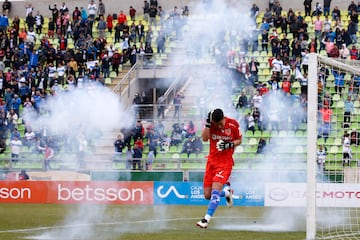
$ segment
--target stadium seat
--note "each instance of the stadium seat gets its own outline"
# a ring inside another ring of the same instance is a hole
[[[243,153],[244,151],[244,150],[243,146],[239,145],[241,146],[237,146],[235,149],[235,153]]]
[[[340,99],[340,95],[339,94],[335,94],[332,96],[332,100],[335,101],[339,101]]]
[[[112,78],[116,78],[117,76],[115,71],[111,71],[109,77]]]
[[[329,153],[335,154],[339,153],[337,152],[339,151],[337,146],[331,146],[329,150]]]
[[[105,78],[105,84],[108,85],[112,83],[112,79],[110,77],[106,77],[108,78]]]
[[[262,135],[261,131],[259,130],[257,130],[255,131],[253,136],[256,138],[260,138]]]
[[[245,135],[245,137],[249,137],[247,138],[253,137],[253,131],[249,130],[246,130]]]
[[[255,138],[250,138],[249,143],[247,144],[252,145],[258,145],[258,140]]]

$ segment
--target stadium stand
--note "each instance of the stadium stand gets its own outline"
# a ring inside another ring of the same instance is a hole
[[[254,19],[258,30],[256,44],[245,45],[243,42],[232,49],[228,49],[224,51],[227,66],[235,73],[236,78],[240,77],[249,81],[250,86],[240,85],[231,93],[231,100],[234,106],[238,103],[238,96],[245,90],[249,104],[238,110],[239,115],[244,117],[248,113],[254,114],[254,93],[258,92],[264,96],[275,88],[279,91],[288,93],[297,103],[299,109],[306,105],[306,69],[303,61],[306,56],[305,49],[329,56],[335,51],[335,56],[339,56],[335,48],[331,51],[327,49],[325,38],[330,38],[335,35],[334,41],[336,48],[343,45],[359,47],[358,42],[345,42],[349,37],[349,27],[354,19],[348,15],[347,9],[342,9],[340,22],[329,16],[331,26],[334,31],[337,27],[344,29],[344,33],[325,31],[326,21],[325,16],[321,15],[318,20],[316,16],[305,16],[305,12],[301,10],[299,15],[291,11],[282,11],[277,16],[275,8],[268,19],[264,17],[266,13],[263,8]],[[239,164],[239,169],[257,167],[257,163],[263,161],[264,155],[256,152],[260,138],[264,138],[268,147],[282,139],[297,139],[284,151],[277,151],[278,159],[293,159],[285,166],[292,168],[303,168],[305,164],[306,121],[296,122],[292,121],[287,122],[287,128],[282,129],[266,125],[257,119],[254,132],[243,128],[244,140],[242,146],[236,149],[235,159]],[[85,22],[79,31],[90,31],[91,41],[99,47],[95,53],[91,53],[92,47],[87,48],[87,60],[98,60],[101,66],[103,57],[113,51],[109,49],[111,45],[120,52],[122,61],[117,75],[116,70],[110,70],[108,77],[102,77],[103,70],[89,70],[81,68],[75,73],[77,84],[80,71],[91,81],[97,81],[111,88],[115,87],[134,64],[131,59],[131,50],[122,52],[125,40],[128,36],[122,31],[123,36],[120,42],[115,41],[115,30],[111,33],[106,30],[104,38],[99,38],[99,30],[95,23],[89,28],[89,22]],[[47,32],[51,30],[50,17],[44,17],[43,26],[41,33],[32,38],[27,35],[26,40],[22,43],[24,48],[39,50],[49,52],[56,49],[53,61],[57,67],[60,59],[64,57],[65,61],[70,62],[67,49],[71,50],[76,58],[77,49],[83,49],[76,37],[67,38],[67,46],[63,46],[63,42],[47,37]],[[157,147],[158,153],[153,164],[153,169],[202,169],[204,165],[204,157],[209,147],[204,142],[203,149],[200,153],[187,155],[180,151],[185,139],[182,135],[179,147],[170,146],[168,150],[162,151]],[[322,86],[323,90],[329,93],[332,101],[331,107],[333,111],[332,122],[343,126],[342,116],[345,103],[345,95],[338,94],[335,82],[335,78],[330,69],[324,69]],[[162,32],[160,25],[152,28],[142,14],[138,14],[134,20],[129,20],[128,26],[144,24],[144,31],[153,30],[149,46],[141,46],[140,41],[135,42],[135,47],[146,54],[146,47],[151,47],[153,52],[157,52],[157,45],[156,40]],[[39,155],[22,146],[22,158],[27,159],[10,166],[17,169],[42,168],[42,163],[38,161]],[[324,144],[337,161],[341,160],[339,148],[342,144],[341,139],[334,139],[331,134],[326,141],[322,138],[318,138],[318,144]],[[179,40],[171,40],[175,33],[171,32],[167,37],[167,43],[163,54],[155,60],[156,65],[163,65],[172,52],[172,48],[181,45]],[[7,145],[2,154],[1,167],[9,167],[7,159],[11,159],[11,153],[9,145],[11,136],[7,132],[3,139]],[[18,29],[11,27],[14,22],[14,18],[9,18],[8,37],[23,28],[28,28],[25,17],[21,17]],[[359,100],[353,98],[355,115],[347,129],[357,128],[360,120],[359,115]],[[314,24],[319,20],[323,22],[322,39],[316,39],[317,46],[315,50],[310,43],[316,35]],[[285,89],[283,68],[282,63],[289,62],[291,83],[290,90]],[[242,69],[247,69],[252,57],[258,62],[257,71],[252,71],[247,78]],[[20,115],[15,124],[23,139],[26,128]],[[29,59],[15,58],[11,56],[14,62],[18,61],[32,65],[30,58],[35,56],[30,51],[24,54]],[[113,160],[109,167],[115,169],[126,169],[126,162]],[[20,69],[22,64],[14,67],[4,61],[4,74]],[[268,34],[268,41],[264,42],[263,29],[265,20],[270,27]],[[196,107],[191,110],[181,114],[197,118],[200,114],[196,112]],[[57,157],[71,159],[75,157],[72,153],[62,152]],[[60,160],[53,168],[59,169],[76,167],[70,165],[62,165]],[[2,96],[4,98],[3,109],[13,98],[13,94],[8,99],[5,91]],[[144,139],[143,159],[149,154],[149,149],[146,145],[148,139]],[[22,74],[9,74],[9,79],[15,75],[13,81],[21,82]],[[353,51],[345,58],[358,60],[358,52]],[[26,83],[31,79],[31,69],[24,71]],[[38,56],[40,63],[48,63],[49,57],[43,59],[43,54]],[[55,79],[49,80],[48,92],[55,86]],[[214,63],[213,59],[199,59],[200,63]],[[168,125],[164,135],[171,137],[171,131]],[[61,88],[73,83],[70,78]],[[296,51],[296,41],[299,41],[300,52]],[[275,61],[278,54],[282,60],[281,64]],[[228,41],[230,32],[227,32],[224,41]],[[111,23],[115,26],[119,20],[113,19]],[[3,49],[3,54],[7,60],[7,50]],[[185,96],[183,103],[184,107],[188,104]],[[202,18],[189,14],[189,18]],[[353,147],[354,152],[358,152],[357,145]],[[106,146],[109,152],[114,146]],[[44,69],[50,73],[51,66]],[[262,50],[265,43],[268,51]],[[353,86],[358,92],[359,85]],[[62,36],[61,29],[61,23],[58,30]],[[240,68],[240,64],[244,64],[246,68]],[[25,108],[21,104],[20,113]],[[242,120],[243,126],[246,126],[246,121]],[[161,21],[161,17],[156,17],[157,21]],[[66,77],[72,74],[66,71]],[[36,103],[36,97],[33,101],[34,107]],[[37,74],[41,76],[39,67]],[[46,92],[40,91],[40,96]],[[20,91],[15,88],[12,92]],[[346,92],[350,89],[346,85]],[[72,32],[75,36],[75,27]],[[83,60],[76,59],[78,63]],[[170,115],[174,112],[166,112]],[[267,167],[273,167],[270,163]]]

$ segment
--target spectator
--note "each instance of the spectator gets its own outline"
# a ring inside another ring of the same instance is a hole
[[[315,36],[316,41],[321,39],[321,35],[323,31],[323,27],[324,23],[323,22],[320,18],[320,16],[317,16],[315,21],[312,23],[314,24]]]
[[[235,108],[237,109],[241,108],[240,109],[248,107],[249,103],[248,104],[248,99],[246,95],[245,91],[242,91],[238,99],[238,101]]]
[[[134,108],[135,116],[139,118],[141,118],[141,110],[142,112],[141,107],[140,105],[143,103],[143,100],[138,92],[135,95],[135,96],[132,103]]]
[[[252,131],[254,134],[255,130],[255,123],[254,118],[250,112],[249,112],[246,118],[246,122],[247,130]]]
[[[134,152],[130,145],[127,145],[126,154],[125,152],[126,158],[126,169],[129,170],[131,169],[132,165]]]
[[[146,135],[147,142],[149,149],[149,151],[153,151],[153,152],[156,158],[157,152],[157,148],[159,143],[161,142],[159,133],[156,130],[155,132],[154,126],[149,126],[148,129],[148,131]]]
[[[145,130],[141,121],[142,120],[138,120],[136,123],[136,124],[133,130],[133,138],[135,139],[139,139],[137,138],[143,139],[145,131]]]
[[[112,34],[113,26],[113,18],[111,14],[108,14],[107,18],[106,19],[106,25],[109,33]]]
[[[28,17],[29,14],[32,14],[34,8],[33,7],[31,3],[30,3],[26,5],[25,8],[26,12],[25,10],[25,17]]]
[[[112,70],[115,71],[115,72],[118,77],[119,71],[119,67],[121,63],[122,65],[122,55],[119,53],[117,48],[116,48],[113,55],[111,59]]]
[[[190,157],[190,155],[193,151],[192,138],[190,137],[188,138],[187,138],[185,142],[184,141],[181,153],[186,153],[188,158]]]
[[[135,139],[134,143],[134,147],[135,145],[142,151],[144,151],[144,144],[142,138],[138,137],[139,138]]]
[[[146,166],[146,170],[152,170],[152,166],[155,158],[154,152],[153,151],[149,151],[147,158]]]
[[[185,138],[190,138],[195,136],[196,132],[196,127],[194,123],[193,124],[193,120],[192,122],[191,119],[185,127],[186,131]]]
[[[44,154],[44,170],[47,171],[51,170],[51,164],[50,166],[51,161],[55,160],[54,159],[55,154],[54,153],[54,149],[48,144],[50,143],[45,143]]]
[[[335,89],[336,93],[340,95],[341,97],[344,88],[345,82],[344,78],[345,78],[346,73],[342,71],[338,71],[333,69],[332,72],[334,76],[335,82],[334,80],[335,85]]]
[[[13,163],[17,163],[19,159],[19,155],[21,152],[22,143],[20,139],[16,136],[10,141],[11,151],[11,160]]]
[[[331,1],[333,0],[324,0],[324,15],[327,16],[330,14],[330,9]]]
[[[352,45],[357,43],[357,32],[358,26],[357,28],[358,23],[351,21],[349,21],[347,32],[347,33],[349,36],[351,40]]]
[[[181,105],[181,101],[184,97],[183,93],[181,92],[177,92],[173,100],[174,109],[174,113],[173,118],[175,119],[176,117],[180,118],[180,111]]]
[[[120,133],[117,137],[117,138],[114,143],[115,152],[115,156],[116,158],[120,158],[121,160],[123,150],[125,147],[124,137],[122,133]]]
[[[324,172],[325,170],[325,165],[326,153],[326,149],[321,145],[318,146],[317,155],[317,159],[318,171],[320,172]]]
[[[320,16],[322,13],[322,8],[319,2],[317,2],[314,8],[314,10],[312,14],[312,16]]]
[[[3,13],[7,12],[5,13],[10,14],[11,10],[11,2],[7,1],[9,0],[4,0],[2,7]]]
[[[267,144],[265,138],[261,137],[259,140],[257,148],[257,154],[263,154],[264,152],[264,150]]]
[[[332,12],[332,19],[333,21],[337,21],[337,20],[341,19],[341,12],[339,8],[337,7],[339,6],[335,6]]]
[[[157,44],[157,53],[160,55],[165,53],[165,45],[166,37],[163,31],[159,31],[158,36],[156,40]]]
[[[78,146],[77,159],[78,167],[81,169],[85,169],[86,165],[85,164],[85,157],[87,150],[88,146],[88,142],[85,137],[82,133],[79,133],[77,136],[77,142]]]
[[[350,55],[350,51],[346,46],[346,44],[342,44],[342,48],[339,50],[339,54],[341,59],[348,59]]]
[[[145,27],[141,20],[139,20],[139,22],[137,26],[136,25],[138,40],[140,42],[142,42],[145,35]]]
[[[94,0],[91,0],[89,4],[88,5],[87,10],[88,8],[88,15],[89,13],[88,17],[90,20],[94,20],[97,12],[97,6],[94,2]]]
[[[34,131],[33,132],[32,128],[28,127],[26,130],[26,133],[24,135],[23,145],[28,147],[29,151],[32,147],[35,147],[36,143],[36,135]]]
[[[26,171],[27,170],[22,169],[19,174],[18,176],[18,180],[29,180],[30,178]]]
[[[157,25],[156,21],[157,11],[157,7],[155,5],[151,5],[149,11],[149,17],[150,19],[149,26],[155,26]]]
[[[260,65],[260,63],[253,57],[251,57],[251,61],[249,63],[249,70],[253,79],[255,84],[257,84],[253,87],[257,87],[258,79],[258,72],[259,72],[258,68]]]
[[[105,8],[105,4],[101,1],[103,0],[99,0],[98,12],[98,16],[99,18],[104,17],[106,11]]]
[[[137,9],[133,8],[133,6],[130,6],[129,11],[129,15],[132,21],[135,21],[136,14],[136,10]]]
[[[100,16],[99,19],[97,27],[99,33],[99,37],[102,38],[106,37],[105,36],[105,31],[107,27],[107,25],[106,21],[105,21],[103,16]]]
[[[136,145],[134,145],[133,148],[133,157],[132,166],[132,170],[136,170],[136,165],[138,169],[138,170],[142,170],[141,164],[142,158],[142,150]]]
[[[350,143],[351,145],[354,144],[357,146],[360,145],[360,135],[359,131],[355,128],[350,132]]]
[[[305,16],[310,16],[311,12],[312,6],[311,7],[312,0],[304,0]]]
[[[170,148],[172,146],[174,146],[178,147],[178,146],[182,141],[182,131],[178,123],[174,123],[176,124],[173,124],[172,129],[173,127],[171,134]]]
[[[15,112],[14,109],[11,108],[9,112],[8,112],[6,116],[8,127],[8,128],[11,132],[17,127],[18,121],[18,116]]]
[[[105,54],[102,59],[101,70],[103,74],[103,78],[108,78],[110,75],[110,59],[108,55],[106,54]]]
[[[351,96],[347,96],[349,97],[344,101],[344,117],[343,121],[344,123],[344,127],[348,128],[349,126],[350,128],[351,120],[351,116],[354,112],[354,104],[351,98]]]
[[[143,10],[144,18],[144,19],[147,23],[149,20],[150,5],[148,1],[146,0],[144,2]]]
[[[343,157],[343,166],[344,166],[348,165],[346,166],[350,167],[352,157],[352,153],[350,145],[350,142],[349,133],[345,133],[343,143],[342,149]]]
[[[329,136],[331,129],[331,120],[333,112],[328,104],[324,104],[323,108],[320,109],[319,112],[321,115],[321,123],[319,129],[318,137],[320,137],[324,138],[325,143],[326,141]]]
[[[157,118],[158,118],[162,117],[160,118],[164,119],[165,105],[165,100],[166,100],[164,95],[162,95],[158,98],[157,102],[158,106],[157,107],[158,112],[157,113]]]

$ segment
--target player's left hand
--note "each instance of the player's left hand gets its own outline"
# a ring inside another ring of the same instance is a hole
[[[218,151],[222,151],[226,149],[234,148],[234,143],[232,142],[226,142],[222,140],[219,140],[216,145],[216,149],[217,147]]]

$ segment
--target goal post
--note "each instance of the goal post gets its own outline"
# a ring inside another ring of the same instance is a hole
[[[316,139],[312,134],[317,132],[317,115],[318,117],[317,107],[318,85],[317,87],[318,77],[317,67],[310,67],[313,66],[317,66],[317,55],[313,53],[309,57],[309,62],[308,89],[308,103],[307,126],[307,190],[307,194],[306,229],[306,239],[309,240],[315,239],[316,235],[316,195],[315,197],[316,189],[316,162],[313,160],[316,159],[316,150],[317,146]]]
[[[360,192],[359,188],[360,178],[360,171],[358,160],[360,153],[359,147],[360,143],[360,96],[359,92],[360,80],[360,61],[329,58],[318,54],[310,54],[309,62],[307,102],[307,147],[306,220],[306,239],[360,239]]]

